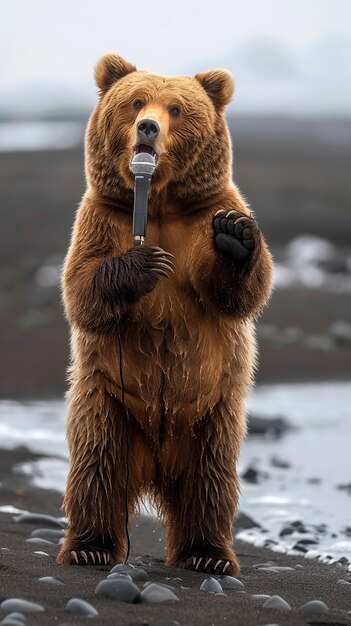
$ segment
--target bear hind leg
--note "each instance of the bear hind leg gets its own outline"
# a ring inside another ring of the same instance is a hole
[[[182,449],[182,466],[176,476],[169,474],[166,469],[160,489],[163,496],[165,515],[168,525],[168,546],[167,563],[182,568],[215,574],[238,575],[241,570],[233,548],[232,527],[234,515],[238,503],[239,489],[239,482],[236,470],[236,461],[240,446],[241,432],[233,432],[230,424],[226,426],[225,421],[208,416],[199,426],[196,437],[192,439],[187,432],[178,449]],[[168,465],[175,467],[172,461]]]
[[[70,468],[64,500],[64,507],[68,522],[68,529],[62,546],[57,558],[59,564],[86,565],[107,565],[118,562],[123,562],[126,549],[126,519],[125,511],[126,451],[125,446],[127,425],[123,407],[118,399],[108,394],[99,383],[89,394],[84,393],[76,394],[71,390],[71,400],[67,428],[70,453]],[[132,510],[138,495],[137,481],[132,475],[128,492],[128,508]],[[78,401],[83,395],[84,401]]]

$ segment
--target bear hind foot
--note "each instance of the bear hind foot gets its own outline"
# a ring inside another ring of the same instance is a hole
[[[236,576],[240,574],[240,567],[235,555],[232,551],[223,551],[223,553],[217,549],[211,549],[210,545],[207,551],[205,548],[198,551],[194,550],[191,554],[179,559],[169,564],[185,569],[199,572],[203,572],[211,574]]]
[[[61,550],[56,559],[58,564],[73,565],[90,565],[97,566],[110,565],[115,562],[112,552],[104,547],[94,546],[78,546],[74,549],[66,550]]]

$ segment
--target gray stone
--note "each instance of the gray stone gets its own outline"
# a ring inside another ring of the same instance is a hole
[[[24,613],[18,612],[13,612],[6,615],[6,619],[8,619],[10,618],[18,621],[23,623],[26,622],[26,617]]]
[[[0,622],[1,626],[25,626],[26,622],[26,616],[22,613],[16,612],[12,612],[5,616],[5,618]]]
[[[173,592],[173,591],[163,586],[156,583],[150,583],[146,588],[142,590],[141,594],[140,594],[142,602],[159,603],[171,600],[174,601],[180,601],[177,597]]]
[[[271,597],[270,595],[262,594],[255,594],[251,596],[252,599],[261,601],[265,601]]]
[[[234,577],[227,575],[226,577],[225,575],[223,576],[218,577],[218,580],[223,589],[244,589],[244,585],[241,581]]]
[[[129,564],[123,564],[122,563],[115,565],[110,571],[110,573],[117,573],[126,574],[130,574],[131,571],[135,569],[135,567]]]
[[[228,595],[223,592],[218,592],[213,595],[217,596],[221,596],[228,597],[226,596]]]
[[[212,577],[210,577],[205,579],[202,583],[199,590],[209,593],[220,593],[224,590],[223,589],[221,585],[217,580]]]
[[[98,615],[97,610],[89,603],[79,598],[71,598],[67,603],[65,607],[65,611],[75,614],[79,615],[88,616],[94,617]]]
[[[337,582],[337,584],[348,586],[351,586],[351,582],[347,581],[343,579],[339,579]]]
[[[294,568],[289,567],[277,566],[260,566],[262,567],[258,567],[259,571],[268,571],[277,573],[281,573],[291,571],[295,571]]]
[[[325,614],[329,612],[329,608],[328,607],[324,602],[317,600],[313,600],[306,603],[300,607],[300,610],[304,613],[309,615],[316,614]]]
[[[6,613],[10,613],[18,611],[23,613],[40,612],[44,612],[45,610],[43,606],[33,602],[18,598],[11,598],[5,600],[1,603],[0,608]]]
[[[175,591],[175,587],[172,586],[165,583],[157,583],[161,586],[164,587],[173,591]],[[150,581],[146,581],[142,586],[143,589],[150,585],[150,584],[154,584]]]
[[[279,596],[275,595],[267,599],[263,605],[263,608],[275,609],[284,610],[291,610],[291,608],[289,604],[282,598]]]
[[[130,575],[125,573],[113,572],[107,576],[107,579],[125,578],[132,580],[131,576]]]
[[[39,528],[41,529],[36,529],[32,531],[30,537],[38,537],[42,539],[45,539],[54,543],[58,543],[59,540],[65,536],[65,529],[61,529]]]
[[[67,523],[52,516],[42,514],[24,513],[14,518],[17,523],[42,524],[59,528],[64,529],[67,527]]]
[[[123,602],[132,603],[137,603],[140,599],[140,593],[138,587],[127,577],[120,577],[113,579],[100,581],[95,590],[95,595],[104,595],[112,599]]]
[[[277,565],[272,561],[267,561],[269,562],[254,564],[252,567],[255,569],[257,569],[269,567],[274,567]]]
[[[25,541],[32,544],[45,545],[54,545],[52,541],[47,540],[43,538],[37,537],[32,537],[25,540]]]
[[[135,567],[128,564],[118,564],[110,570],[111,575],[115,573],[125,575],[129,575],[133,581],[140,582],[140,583],[145,582],[150,580],[148,575],[146,571],[139,567]]]
[[[146,571],[144,569],[140,568],[136,568],[128,572],[128,574],[134,582],[138,582],[141,583],[147,582],[150,580],[148,575]]]
[[[56,585],[64,585],[64,582],[54,577],[49,576],[47,577],[43,577],[39,578],[39,582]]]

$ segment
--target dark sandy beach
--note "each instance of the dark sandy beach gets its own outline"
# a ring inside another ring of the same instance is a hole
[[[166,532],[159,521],[149,518],[132,519],[131,538],[132,543],[130,563],[136,564],[137,556],[144,563],[143,567],[152,582],[165,583],[174,587],[174,592],[180,600],[156,604],[147,603],[129,604],[94,596],[95,586],[108,575],[110,567],[69,567],[57,565],[54,559],[58,545],[28,543],[31,532],[44,524],[16,523],[14,514],[0,512],[0,603],[9,598],[17,597],[41,604],[46,610],[42,613],[27,613],[27,625],[67,624],[72,626],[86,622],[88,618],[64,612],[68,599],[76,597],[90,602],[99,612],[93,623],[111,625],[205,625],[234,624],[238,626],[257,626],[271,624],[290,626],[305,624],[351,624],[351,589],[351,584],[340,584],[340,580],[351,581],[351,577],[340,564],[326,565],[307,559],[285,555],[237,541],[235,545],[242,569],[240,579],[244,585],[243,591],[225,590],[226,596],[217,596],[200,591],[200,585],[208,575],[167,567],[164,563]],[[22,447],[12,451],[0,451],[0,464],[2,483],[0,489],[0,506],[9,505],[22,509],[61,517],[59,493],[31,487],[29,477],[14,475],[12,468],[14,464],[32,459],[37,456]],[[264,600],[251,598],[253,594],[279,595],[290,604],[291,610],[283,611],[263,608]],[[317,599],[323,601],[331,610],[326,614],[304,615],[299,609],[304,603]],[[252,566],[272,560],[276,566],[291,567],[288,571],[279,572],[259,570]],[[43,576],[57,577],[65,584],[58,586],[38,581]],[[49,555],[37,554],[38,550]],[[6,615],[0,610],[1,619]]]

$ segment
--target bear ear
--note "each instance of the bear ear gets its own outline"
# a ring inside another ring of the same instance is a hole
[[[109,53],[104,55],[98,62],[95,69],[95,81],[101,93],[105,93],[116,81],[130,73],[136,71],[136,67],[125,60],[121,57],[113,53]]]
[[[195,77],[200,83],[205,90],[217,109],[223,109],[230,101],[233,95],[234,89],[234,81],[232,75],[227,70],[221,69],[217,69],[197,74]]]

